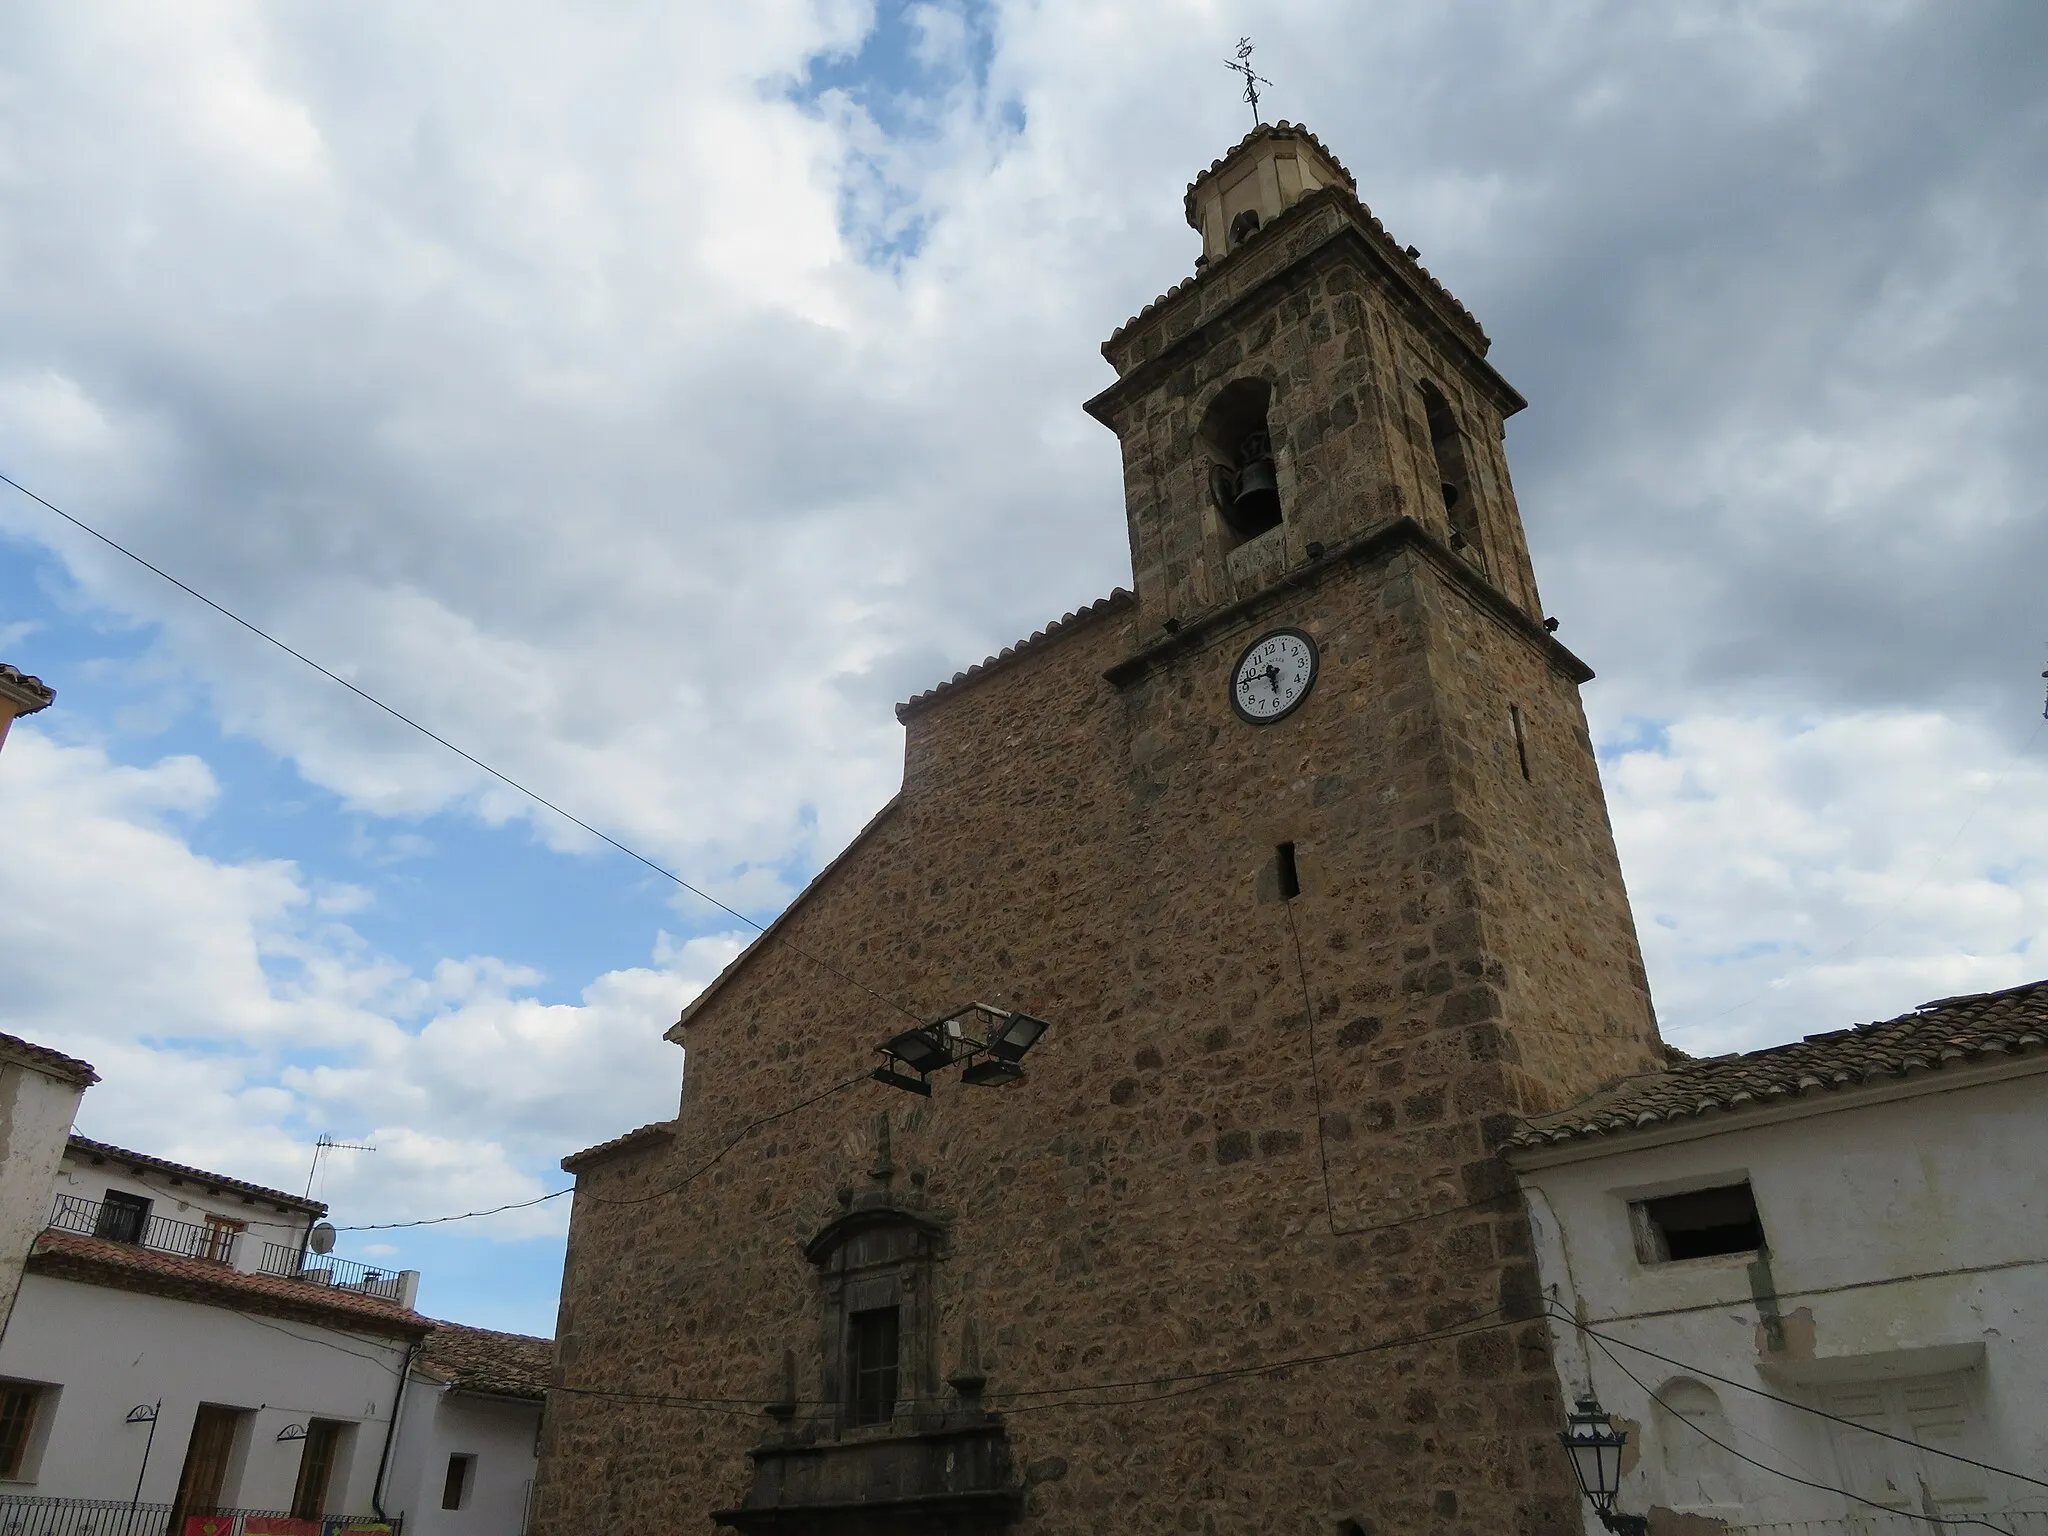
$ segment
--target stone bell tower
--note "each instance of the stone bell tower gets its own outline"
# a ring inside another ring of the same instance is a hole
[[[1473,316],[1356,200],[1353,178],[1306,129],[1285,123],[1257,130],[1195,180],[1186,193],[1186,218],[1203,238],[1197,278],[1178,286],[1116,333],[1102,350],[1121,378],[1088,407],[1122,439],[1133,567],[1146,618],[1159,626],[1243,596],[1396,517],[1410,517],[1520,613],[1538,621],[1542,615],[1501,444],[1504,420],[1526,403],[1487,362],[1488,339]],[[1227,374],[1228,389],[1196,387]]]

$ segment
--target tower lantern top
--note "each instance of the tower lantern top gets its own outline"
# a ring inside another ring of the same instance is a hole
[[[1217,260],[1310,193],[1333,183],[1356,193],[1356,181],[1308,129],[1284,121],[1274,125],[1260,125],[1189,184],[1184,205],[1188,223],[1203,236],[1203,262]]]

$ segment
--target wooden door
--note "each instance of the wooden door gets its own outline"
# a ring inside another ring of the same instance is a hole
[[[181,1533],[187,1516],[213,1513],[219,1508],[228,1463],[242,1415],[241,1410],[202,1403],[197,1411],[181,1475],[171,1531]]]
[[[317,1519],[325,1513],[329,1488],[343,1425],[339,1422],[315,1418],[308,1423],[291,1510],[293,1517],[306,1520]]]

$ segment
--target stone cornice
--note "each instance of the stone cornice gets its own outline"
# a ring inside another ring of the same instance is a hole
[[[0,706],[8,706],[8,713],[17,718],[35,713],[49,706],[55,699],[55,690],[40,679],[8,664],[0,663]]]
[[[1539,649],[1550,666],[1577,685],[1592,680],[1594,671],[1415,518],[1403,514],[1329,551],[1318,560],[1288,572],[1263,589],[1184,621],[1179,628],[1106,670],[1103,677],[1118,689],[1125,689],[1184,654],[1203,648],[1216,633],[1227,630],[1268,606],[1281,593],[1319,586],[1325,573],[1351,565],[1371,563],[1402,549],[1412,550],[1498,622]]]

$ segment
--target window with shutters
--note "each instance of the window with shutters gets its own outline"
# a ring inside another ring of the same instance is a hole
[[[304,1520],[316,1519],[326,1512],[330,1487],[347,1425],[342,1422],[315,1418],[308,1421],[291,1508],[293,1517]]]
[[[0,1481],[26,1481],[34,1478],[33,1453],[42,1416],[47,1410],[46,1398],[52,1394],[42,1384],[19,1382],[0,1382]]]
[[[1845,1423],[1830,1424],[1842,1487],[1879,1505],[1924,1515],[1956,1516],[1986,1509],[1991,1493],[1986,1474],[1976,1467],[1920,1447],[1959,1453],[1980,1461],[1995,1460],[1986,1454],[1984,1424],[1976,1403],[1974,1372],[1958,1371],[1941,1374],[1830,1386],[1824,1390],[1822,1407]]]

